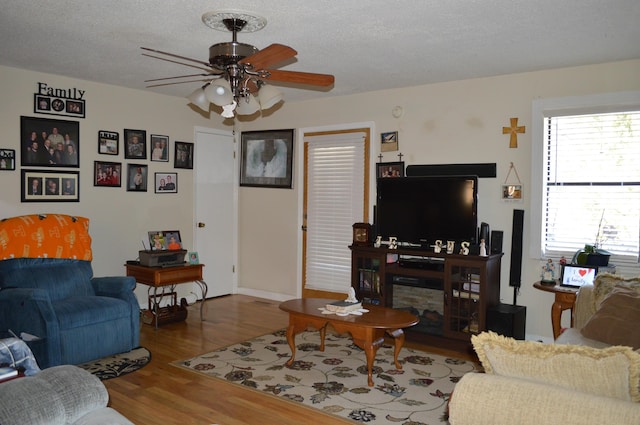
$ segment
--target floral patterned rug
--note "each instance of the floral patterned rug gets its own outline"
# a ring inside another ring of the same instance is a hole
[[[94,361],[77,365],[95,375],[101,380],[105,380],[115,378],[139,370],[150,362],[151,358],[151,353],[145,347],[140,347],[131,351],[110,356]]]
[[[173,364],[204,374],[251,388],[358,422],[364,422],[377,425],[388,424],[400,424],[411,425],[447,423],[445,410],[450,394],[460,377],[475,370],[474,362],[440,356],[404,347],[398,356],[403,369],[398,371],[393,364],[393,346],[384,344],[377,352],[373,371],[374,387],[368,387],[365,353],[353,344],[349,335],[335,335],[327,332],[324,352],[319,351],[319,332],[307,331],[296,335],[296,359],[290,368],[284,365],[292,354],[286,340],[285,329],[272,333]]]

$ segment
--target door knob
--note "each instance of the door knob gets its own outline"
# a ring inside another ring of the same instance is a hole
[[[198,222],[197,226],[200,228],[204,228],[205,227],[205,223],[201,222]]]

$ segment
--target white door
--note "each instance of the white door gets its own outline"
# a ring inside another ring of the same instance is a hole
[[[235,277],[237,222],[237,197],[235,180],[236,172],[235,146],[233,133],[226,131],[195,127],[195,156],[194,161],[195,195],[195,221],[194,237],[200,263],[204,264],[203,277],[208,286],[207,298],[225,295],[233,293],[236,286]]]

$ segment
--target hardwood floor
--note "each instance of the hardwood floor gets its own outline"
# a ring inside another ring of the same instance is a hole
[[[284,328],[288,325],[288,315],[278,308],[279,302],[241,295],[233,295],[207,300],[204,307],[204,321],[200,322],[199,305],[190,306],[187,321],[165,325],[156,330],[153,326],[141,325],[141,344],[152,352],[151,362],[141,370],[119,378],[104,381],[110,395],[110,405],[138,425],[174,424],[178,425],[199,424],[241,425],[265,424],[293,425],[317,423],[330,424],[354,424],[344,420],[265,394],[233,384],[210,378],[173,366],[171,362],[184,359]],[[407,342],[407,346],[423,348],[431,352],[459,357],[459,353],[453,353],[432,347],[422,347],[418,344]]]

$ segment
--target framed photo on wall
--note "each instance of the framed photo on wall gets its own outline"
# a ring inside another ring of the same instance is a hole
[[[79,171],[62,171],[21,169],[21,202],[79,202]]]
[[[174,164],[174,168],[193,169],[193,165],[194,143],[175,141]]]
[[[98,134],[98,153],[102,154],[111,155],[119,155],[119,133],[115,132],[101,130]]]
[[[397,130],[392,132],[387,132],[381,133],[381,152],[398,151],[398,134]]]
[[[15,170],[15,150],[11,149],[0,149],[0,171]]]
[[[121,183],[122,167],[121,163],[113,162],[94,161],[94,186],[113,187],[120,187]]]
[[[155,173],[155,193],[178,193],[178,188],[177,173]]]
[[[153,133],[150,137],[150,153],[151,161],[158,161],[169,162],[169,137],[161,135],[153,135]]]
[[[242,132],[241,143],[240,186],[246,186],[280,188],[292,188],[292,180],[293,142],[294,132],[293,128],[286,130],[275,130]]]
[[[127,191],[142,192],[147,192],[148,166],[144,164],[127,164]]]
[[[125,151],[124,155],[125,159],[146,159],[146,130],[140,130],[124,129],[124,147]]]
[[[376,174],[377,178],[403,177],[405,171],[404,162],[389,162],[385,163],[376,163]]]
[[[68,121],[55,119],[21,116],[21,140],[20,144],[21,154],[21,166],[70,167],[79,168],[79,149],[80,145],[79,134],[79,123],[75,121]]]

